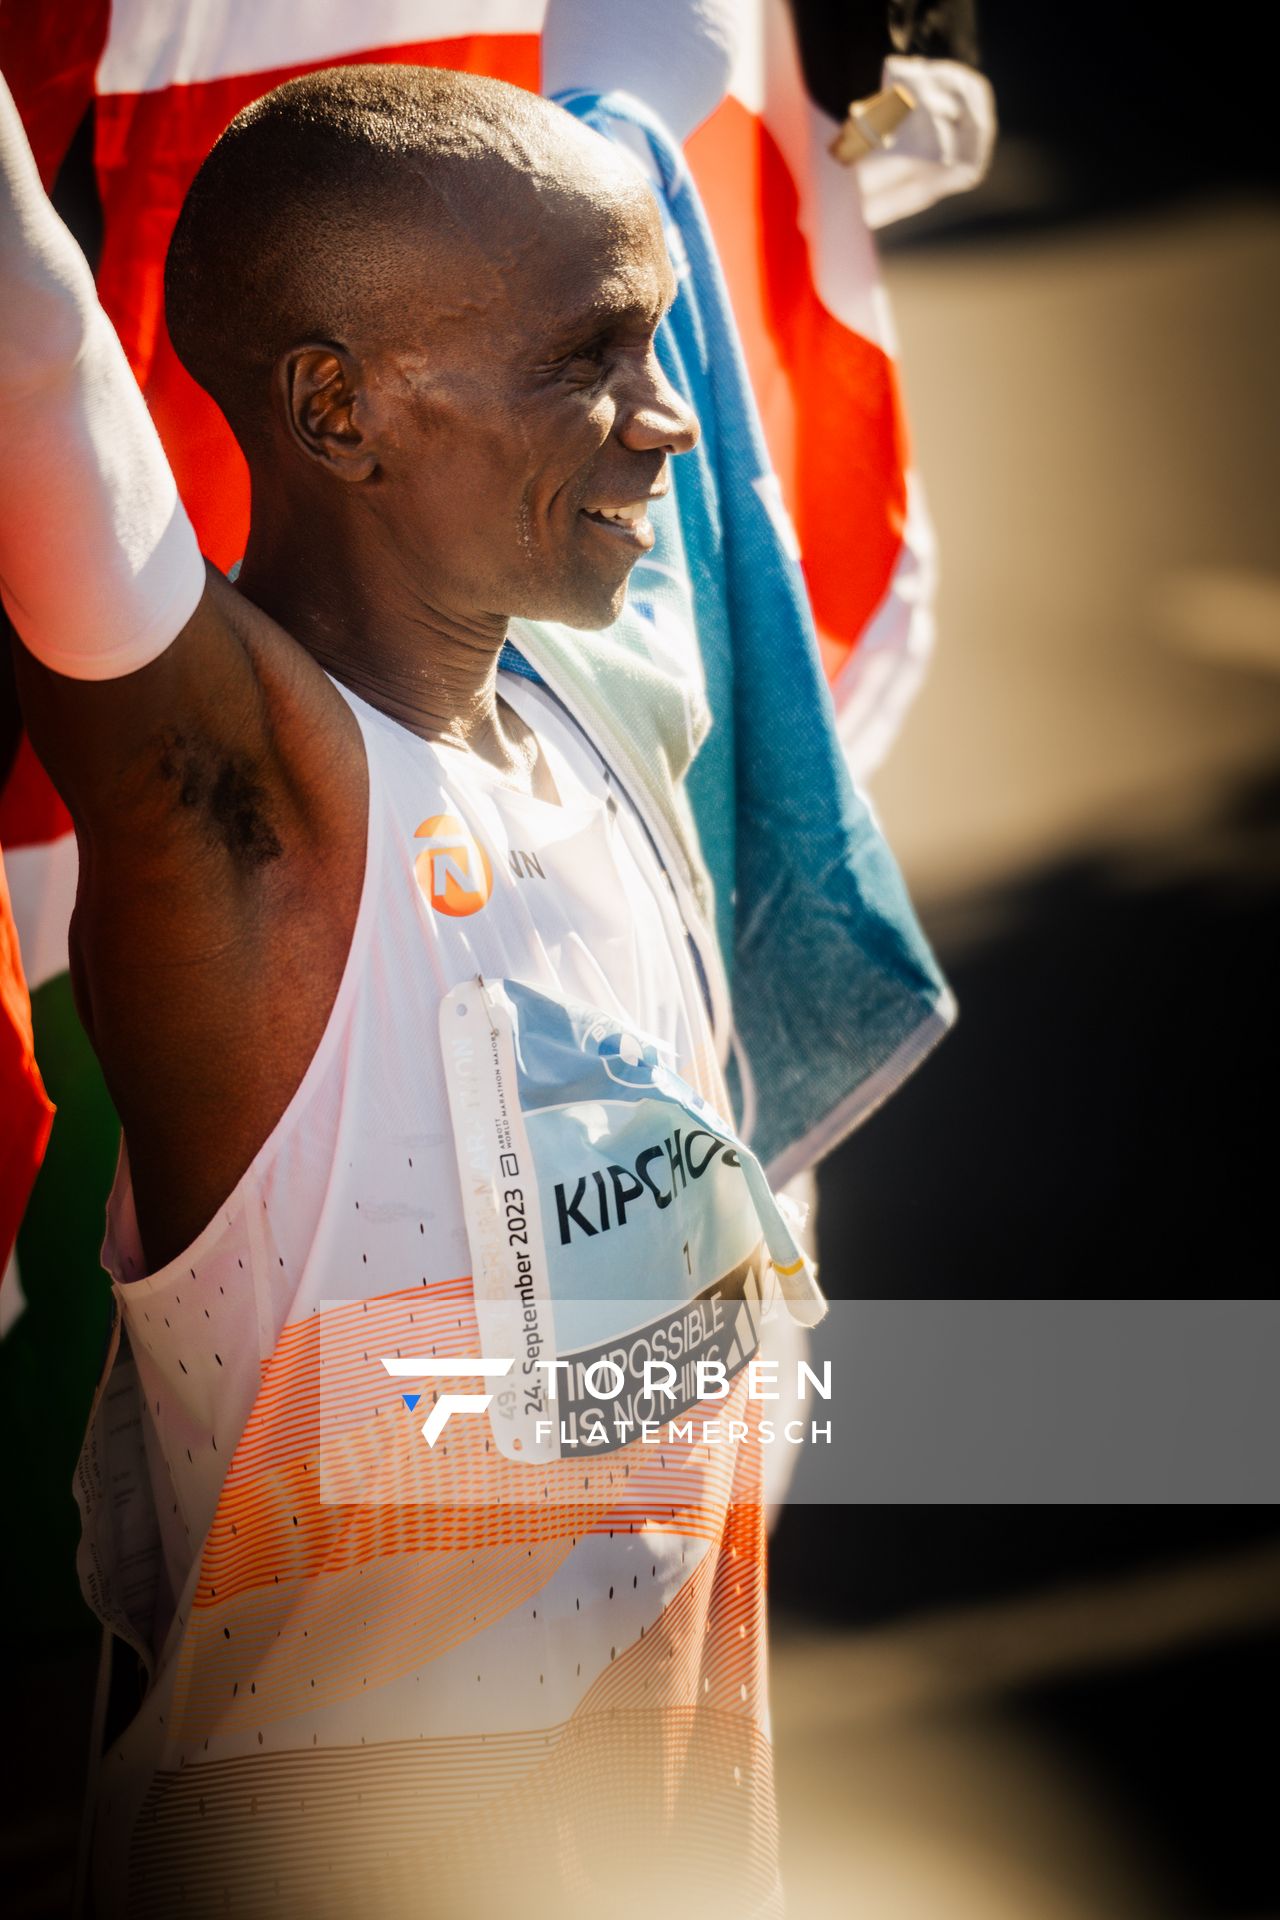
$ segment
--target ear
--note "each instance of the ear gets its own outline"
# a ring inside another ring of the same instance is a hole
[[[362,481],[372,476],[378,465],[377,453],[366,427],[367,412],[358,363],[346,348],[327,342],[307,342],[284,355],[277,366],[277,380],[287,426],[294,443],[310,459],[325,467],[335,478],[347,481]]]

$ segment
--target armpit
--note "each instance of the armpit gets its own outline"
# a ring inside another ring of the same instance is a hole
[[[159,776],[171,787],[177,808],[198,814],[238,867],[252,870],[280,857],[284,849],[271,815],[268,792],[251,757],[202,744],[177,729],[169,729],[162,735],[158,765]]]

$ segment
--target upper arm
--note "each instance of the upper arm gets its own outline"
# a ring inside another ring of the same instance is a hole
[[[149,1258],[158,1264],[191,1240],[233,1188],[293,1096],[320,1041],[346,961],[363,879],[367,812],[365,759],[356,718],[313,660],[212,571],[197,611],[168,649],[133,674],[97,683],[61,677],[18,648],[17,677],[32,740],[72,811],[81,859],[70,947],[76,998],[128,1138],[138,1216]]]
[[[342,782],[333,778],[355,749],[355,721],[314,662],[210,568],[197,607],[171,643],[134,672],[93,681],[57,673],[20,644],[16,651],[17,680],[24,716],[34,747],[72,815],[83,852],[109,865],[114,884],[134,889],[156,884],[196,888],[209,907],[239,899],[268,866],[286,854],[324,846],[327,810]]]

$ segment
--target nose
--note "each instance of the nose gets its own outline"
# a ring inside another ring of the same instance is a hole
[[[652,349],[646,358],[643,371],[620,408],[618,435],[630,450],[641,452],[663,451],[678,454],[690,451],[699,442],[700,430],[696,415],[668,380],[659,363]]]

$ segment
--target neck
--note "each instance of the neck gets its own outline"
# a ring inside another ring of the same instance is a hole
[[[528,778],[532,761],[526,732],[497,699],[496,674],[508,621],[502,615],[460,613],[440,605],[403,564],[402,547],[379,537],[371,544],[340,527],[324,526],[304,544],[293,531],[265,523],[255,514],[237,587],[307,649],[323,668],[369,704],[421,736],[468,750],[517,777]]]

